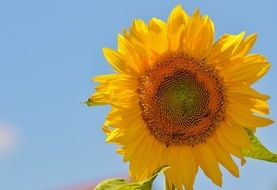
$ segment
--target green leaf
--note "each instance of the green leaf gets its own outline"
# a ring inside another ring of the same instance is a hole
[[[130,183],[127,181],[123,179],[116,178],[112,179],[108,179],[103,181],[96,186],[94,190],[151,190],[153,182],[160,172],[163,172],[170,167],[166,166],[163,166],[154,172],[154,174],[149,178],[145,180],[140,182],[136,182]]]
[[[128,183],[126,180],[118,178],[111,178],[113,179],[108,179],[103,181],[96,186],[95,189],[96,190],[118,190],[122,187]]]
[[[86,102],[82,102],[85,104],[86,104],[86,105],[91,107],[92,106],[99,106],[106,105],[109,103],[101,102],[103,103],[99,102],[101,103],[93,101],[90,97]]]
[[[243,149],[243,155],[247,157],[255,158],[256,159],[263,160],[271,162],[277,162],[277,154],[273,153],[266,148],[259,140],[255,135],[253,131],[249,129],[246,129],[247,132],[250,138],[251,143],[252,145],[252,149]]]

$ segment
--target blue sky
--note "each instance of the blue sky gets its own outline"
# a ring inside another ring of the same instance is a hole
[[[274,0],[256,1],[242,1],[238,0],[228,1],[213,0],[209,1],[168,1],[148,0],[133,1],[123,0],[111,1],[105,0],[101,1],[31,0],[0,0],[0,123],[8,123],[11,129],[19,140],[13,151],[9,151],[9,155],[0,158],[0,190],[51,190],[94,181],[105,178],[125,175],[128,171],[128,165],[123,163],[121,157],[115,153],[116,146],[104,142],[105,137],[101,130],[101,126],[109,107],[99,107],[89,108],[81,104],[93,91],[94,84],[89,80],[93,76],[113,71],[102,56],[102,47],[111,47],[116,48],[117,33],[131,25],[133,18],[141,18],[146,21],[155,16],[165,20],[172,8],[180,2],[190,15],[196,7],[200,8],[201,13],[207,14],[213,19],[216,29],[216,38],[225,33],[237,33],[246,30],[248,34],[258,32],[258,39],[253,51],[265,54],[272,63],[272,67],[269,73],[254,86],[265,93],[270,94],[271,116],[276,121],[277,105],[276,75],[277,69],[275,65],[277,61],[276,46],[277,42],[276,11],[277,4]],[[234,189],[270,190],[277,189],[277,164],[248,159],[247,164],[241,168],[240,178],[236,179],[223,169],[224,178],[223,189],[229,190]],[[268,148],[277,151],[277,143],[276,139],[277,127],[275,123],[270,127],[258,130],[257,134]],[[200,171],[195,184],[195,189],[218,189]],[[160,189],[162,185],[157,182],[156,189]]]

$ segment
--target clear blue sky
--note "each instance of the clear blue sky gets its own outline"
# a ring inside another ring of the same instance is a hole
[[[123,164],[120,157],[115,152],[116,146],[105,144],[101,126],[109,107],[103,107],[89,108],[81,104],[93,91],[94,84],[90,81],[91,77],[99,74],[108,73],[112,71],[102,55],[102,47],[116,47],[116,41],[117,33],[128,27],[134,18],[141,18],[146,21],[154,16],[165,20],[173,7],[179,2],[191,14],[198,6],[203,14],[207,14],[214,20],[217,38],[224,33],[238,33],[245,30],[249,33],[258,32],[258,39],[253,51],[265,54],[273,64],[269,72],[255,87],[262,91],[271,95],[271,117],[276,121],[277,105],[277,92],[276,88],[277,60],[276,46],[277,42],[276,12],[277,4],[275,0],[255,1],[251,0],[245,1],[238,0],[228,1],[176,1],[140,0],[136,1],[122,0],[113,1],[109,0],[95,1],[43,0],[0,0],[0,122],[7,122],[12,124],[17,132],[20,142],[12,154],[8,158],[0,160],[0,190],[50,190],[109,177],[127,174],[127,164]],[[236,179],[224,170],[224,177],[223,190],[241,190],[245,189],[260,190],[277,190],[277,164],[248,159],[247,164],[241,168],[240,179]],[[268,147],[277,153],[277,127],[275,123],[270,127],[258,130],[257,134]],[[210,189],[217,189],[200,171],[195,186],[195,190]],[[158,183],[156,188],[161,189]]]

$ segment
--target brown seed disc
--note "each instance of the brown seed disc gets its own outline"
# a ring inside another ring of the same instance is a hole
[[[204,59],[200,61],[181,53],[176,54],[163,57],[144,73],[139,79],[139,86],[138,91],[140,98],[140,104],[142,111],[142,116],[148,128],[154,137],[168,146],[173,145],[193,145],[205,142],[206,139],[213,134],[216,128],[223,119],[225,111],[225,100],[223,82],[222,78],[214,67],[207,64]]]

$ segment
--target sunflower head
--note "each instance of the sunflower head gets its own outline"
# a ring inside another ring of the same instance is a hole
[[[165,173],[169,185],[173,185],[179,190],[184,188],[188,190],[193,188],[193,183],[199,167],[216,184],[221,186],[222,180],[219,164],[223,166],[235,176],[239,175],[238,169],[231,156],[239,157],[243,163],[245,161],[241,149],[250,147],[250,141],[245,129],[253,130],[273,123],[270,119],[263,117],[270,112],[266,101],[269,97],[254,90],[251,85],[264,75],[268,70],[270,65],[265,57],[259,54],[248,54],[256,39],[256,34],[244,37],[245,32],[235,35],[225,34],[214,43],[214,24],[208,16],[202,16],[197,9],[192,16],[188,16],[181,6],[177,5],[172,11],[166,22],[153,17],[147,24],[140,20],[135,20],[129,30],[118,35],[118,50],[104,48],[104,55],[115,70],[114,74],[101,75],[94,78],[94,81],[101,83],[96,87],[96,92],[90,97],[90,101],[96,104],[111,104],[111,109],[102,128],[107,135],[107,142],[112,142],[120,145],[119,153],[123,155],[125,161],[130,162],[130,171],[131,179],[135,181],[146,179],[158,168],[164,165],[171,166]]]

